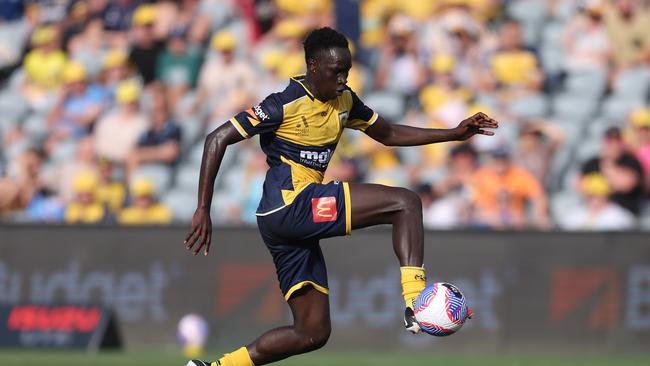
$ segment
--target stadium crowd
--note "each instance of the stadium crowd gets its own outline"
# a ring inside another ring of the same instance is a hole
[[[496,137],[477,136],[469,143],[451,143],[401,149],[384,147],[358,132],[345,132],[325,178],[411,187],[421,195],[426,228],[614,230],[650,229],[650,36],[650,0],[361,0],[174,0],[152,1],[130,0],[0,0],[0,221],[13,222],[155,224],[189,221],[195,208],[204,135],[242,109],[254,105],[271,92],[282,90],[290,77],[304,72],[303,38],[310,29],[328,25],[349,36],[355,61],[347,83],[366,103],[392,122],[421,126],[447,128],[479,110],[501,121]],[[266,167],[265,158],[255,138],[230,147],[217,180],[213,208],[213,222],[226,225],[253,225]]]

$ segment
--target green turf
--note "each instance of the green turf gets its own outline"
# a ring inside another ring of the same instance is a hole
[[[403,353],[381,353],[361,352],[349,353],[322,351],[279,362],[277,365],[296,366],[404,366],[412,365],[423,366],[443,365],[448,366],[588,366],[623,366],[650,365],[650,355],[589,356],[585,357],[575,356],[489,356],[439,355],[420,353],[411,354]],[[170,348],[160,350],[144,350],[117,352],[103,352],[96,354],[89,354],[82,352],[58,351],[0,350],[0,366],[132,366],[185,365],[186,359],[177,351]]]

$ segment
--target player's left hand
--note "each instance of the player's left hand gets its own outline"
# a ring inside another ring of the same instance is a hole
[[[193,251],[193,255],[198,255],[202,248],[204,248],[203,254],[206,256],[208,255],[211,242],[212,230],[212,225],[209,210],[199,208],[195,212],[192,219],[192,226],[185,239],[184,243],[187,250]],[[196,247],[193,249],[196,244]]]
[[[498,128],[498,122],[482,112],[479,112],[460,122],[460,124],[453,130],[455,130],[458,141],[464,141],[477,134],[480,134],[489,136],[493,136],[494,132],[485,129],[494,129]]]

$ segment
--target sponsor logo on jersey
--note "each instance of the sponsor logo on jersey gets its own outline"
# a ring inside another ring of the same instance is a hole
[[[300,162],[306,165],[311,166],[317,166],[325,164],[325,165],[329,162],[331,155],[332,150],[328,149],[325,151],[319,152],[315,151],[311,151],[301,150],[300,153]]]
[[[330,197],[312,198],[312,214],[314,223],[323,222],[327,222],[336,221],[337,217],[337,212],[336,197],[332,196],[328,196]]]
[[[270,117],[267,113],[263,111],[262,107],[259,105],[257,105],[252,108],[255,115],[256,116],[262,121],[264,121],[270,119]]]

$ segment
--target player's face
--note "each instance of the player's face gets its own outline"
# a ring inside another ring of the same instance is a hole
[[[319,99],[328,100],[334,99],[342,94],[346,86],[348,74],[351,67],[351,56],[350,51],[346,48],[331,48],[322,52],[315,63],[313,71],[315,88],[317,89]]]

